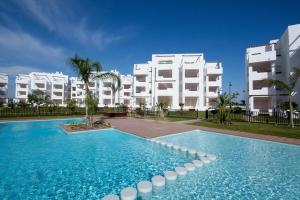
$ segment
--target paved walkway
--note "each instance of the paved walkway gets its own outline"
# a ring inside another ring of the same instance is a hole
[[[155,120],[140,119],[134,118],[108,118],[110,119],[105,119],[113,126],[111,127],[116,128],[122,131],[123,131],[135,134],[142,137],[149,138],[172,134],[199,129],[199,127],[191,125],[175,123],[170,122],[166,122]]]
[[[113,127],[126,132],[132,133],[139,136],[147,138],[151,138],[161,136],[172,134],[189,131],[194,130],[200,130],[211,131],[225,134],[234,135],[251,138],[266,140],[285,143],[292,144],[300,145],[300,139],[296,139],[280,137],[266,135],[256,134],[244,132],[219,129],[204,127],[186,124],[160,121],[143,119],[129,118],[109,118],[107,120]]]

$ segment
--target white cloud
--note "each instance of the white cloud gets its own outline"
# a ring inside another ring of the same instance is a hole
[[[44,64],[48,66],[51,65],[59,65],[64,64],[65,60],[67,57],[64,49],[60,47],[55,47],[45,43],[29,34],[24,32],[20,31],[13,30],[6,28],[0,26],[0,52],[2,59],[6,61],[6,63],[24,63],[32,65],[37,65]]]
[[[70,9],[70,4],[65,4],[65,1],[53,0],[46,1],[24,0],[17,0],[14,2],[18,5],[35,20],[52,32],[55,32],[66,39],[74,41],[78,41],[82,44],[87,45],[92,45],[97,48],[101,49],[106,46],[110,44],[118,41],[124,38],[118,34],[108,33],[101,28],[91,28],[87,25],[85,17],[80,16],[81,10],[77,12]]]
[[[19,74],[27,74],[31,72],[37,72],[42,71],[38,68],[29,66],[13,65],[11,66],[9,66],[1,67],[0,70],[1,73],[5,73],[9,75],[9,76],[13,76]]]

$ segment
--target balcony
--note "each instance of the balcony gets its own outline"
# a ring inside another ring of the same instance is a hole
[[[61,92],[53,92],[52,98],[55,99],[62,99],[63,97],[63,93]]]
[[[218,103],[218,98],[213,97],[209,97],[208,99],[207,97],[207,101],[206,104],[207,102],[207,107],[214,107],[212,108],[217,107]]]
[[[207,74],[215,74],[219,75],[223,74],[223,68],[221,67],[216,67],[218,66],[214,67],[208,67],[207,70]]]
[[[124,97],[130,97],[131,95],[131,93],[129,92],[124,92]]]
[[[184,88],[185,88],[184,93],[185,96],[199,96],[199,84],[197,83],[185,83]]]
[[[185,101],[184,106],[190,108],[195,108],[197,106],[198,98],[199,97],[185,97]]]
[[[272,108],[272,101],[271,97],[254,97],[253,100],[253,108],[261,112],[268,112],[268,110]]]
[[[110,100],[112,99],[103,99],[103,104],[106,105],[110,105],[112,101]]]
[[[103,96],[110,97],[112,93],[111,92],[110,90],[104,90],[103,92]]]
[[[146,87],[138,86],[137,86],[135,92],[136,95],[139,96],[145,96],[150,94],[147,94],[146,89]]]
[[[23,91],[18,91],[17,93],[17,97],[20,98],[27,98],[27,92]]]
[[[46,88],[46,84],[44,83],[35,83],[35,85],[36,89],[43,90],[47,89]]]
[[[103,85],[104,88],[110,88],[112,83],[110,82],[104,82]]]
[[[61,105],[63,104],[63,100],[61,99],[55,99],[52,101],[56,104]]]
[[[207,85],[210,86],[216,86],[221,87],[221,80],[219,76],[220,75],[209,75],[207,78]]]
[[[276,90],[272,87],[268,87],[268,84],[267,84],[261,80],[255,80],[253,81],[252,82],[252,89],[250,84],[249,96],[250,95],[272,95],[276,93]]]
[[[218,92],[207,92],[207,97],[218,97]]]
[[[168,95],[172,96],[170,95],[174,94],[173,85],[172,83],[158,83],[157,86],[157,90],[158,88],[157,93],[159,95]]]
[[[136,64],[134,67],[134,75],[148,75],[149,73],[149,71],[148,64]]]
[[[136,105],[141,105],[146,103],[146,99],[142,97],[138,97],[137,99],[136,97]]]
[[[53,87],[54,90],[63,90],[63,85],[59,84],[54,84]]]
[[[7,91],[8,88],[6,87],[0,87],[0,91]]]
[[[251,64],[263,62],[271,62],[276,60],[276,51],[274,50],[272,50],[272,46],[268,45],[264,46],[261,46],[249,49],[252,51],[248,52],[248,63]]]

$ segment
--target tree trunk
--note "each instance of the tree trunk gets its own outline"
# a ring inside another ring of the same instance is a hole
[[[85,83],[85,94],[86,92],[85,97],[85,112],[86,116],[85,116],[87,121],[87,125],[90,125],[90,122],[88,110],[89,105],[88,104],[89,92],[88,83]]]
[[[293,129],[294,128],[293,115],[293,108],[291,94],[289,94],[289,100],[290,114],[290,125]]]

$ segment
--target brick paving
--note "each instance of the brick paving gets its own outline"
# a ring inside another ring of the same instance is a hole
[[[280,137],[267,135],[257,134],[244,132],[220,129],[204,127],[186,124],[181,123],[167,122],[155,120],[140,119],[132,118],[110,118],[106,119],[112,126],[114,128],[137,135],[143,137],[150,138],[183,132],[194,130],[202,130],[216,132],[226,134],[239,136],[258,139],[271,141],[291,144],[300,145],[300,139],[296,139]]]

